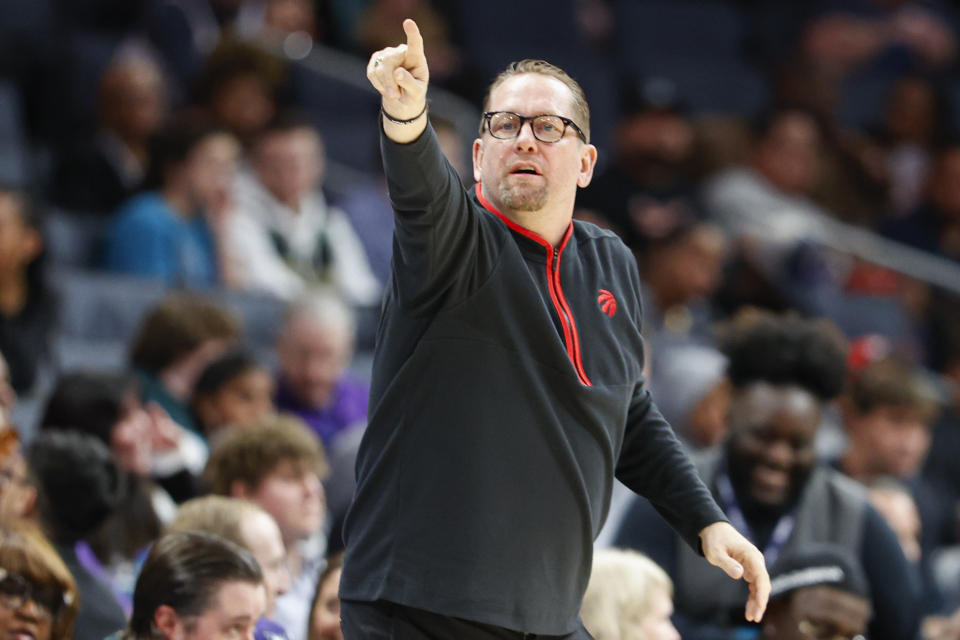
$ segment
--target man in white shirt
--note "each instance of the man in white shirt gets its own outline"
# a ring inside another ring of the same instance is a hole
[[[370,268],[363,247],[344,211],[328,205],[320,189],[324,172],[324,155],[322,141],[317,131],[309,122],[292,114],[282,114],[257,136],[251,150],[249,171],[243,172],[237,179],[234,192],[235,210],[227,236],[228,251],[240,288],[266,291],[288,300],[296,298],[314,285],[331,283],[352,304],[364,306],[377,305],[382,288]]]

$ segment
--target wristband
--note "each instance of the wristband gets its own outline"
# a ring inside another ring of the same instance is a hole
[[[412,123],[420,118],[427,110],[427,104],[425,103],[422,111],[418,114],[412,118],[404,120],[395,118],[390,115],[381,107],[381,113],[384,118],[393,123],[403,125]]]

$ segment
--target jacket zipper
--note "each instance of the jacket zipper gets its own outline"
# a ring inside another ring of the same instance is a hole
[[[570,359],[573,364],[579,380],[585,386],[592,386],[583,367],[580,351],[579,340],[573,315],[564,297],[561,285],[559,268],[560,264],[560,252],[556,247],[548,246],[547,251],[547,264],[548,288],[554,305],[560,319],[564,335],[565,345]]]
[[[563,333],[564,343],[569,357],[573,365],[579,381],[585,386],[593,386],[586,374],[582,362],[578,334],[572,312],[564,297],[560,281],[559,267],[560,261],[560,250],[535,233],[518,225],[502,214],[483,197],[480,183],[476,183],[475,192],[481,205],[499,218],[510,228],[544,246],[547,258],[546,273],[549,293],[555,309],[558,315]],[[569,238],[568,234],[564,239],[563,246]],[[569,228],[567,234],[572,233]]]

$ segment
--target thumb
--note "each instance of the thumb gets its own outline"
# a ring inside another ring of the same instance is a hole
[[[422,88],[420,84],[408,70],[402,67],[399,67],[394,70],[394,79],[404,92],[412,97],[417,95],[422,92]]]
[[[718,558],[714,564],[720,568],[732,579],[739,579],[743,576],[744,570],[742,565],[730,556],[725,553]]]

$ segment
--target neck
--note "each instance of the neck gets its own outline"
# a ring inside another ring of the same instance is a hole
[[[843,473],[854,479],[859,480],[867,479],[870,474],[866,458],[856,446],[849,446],[840,461],[840,467]]]
[[[553,210],[543,209],[536,211],[517,211],[498,205],[495,200],[490,199],[486,189],[483,185],[478,185],[477,194],[482,205],[490,210],[496,211],[521,227],[538,235],[555,248],[560,245],[572,219],[573,203],[569,203],[568,207]]]
[[[24,271],[19,271],[0,279],[0,314],[11,316],[17,314],[22,310],[26,302],[28,290],[26,275]]]
[[[191,200],[183,189],[181,189],[174,185],[170,185],[162,190],[162,194],[169,207],[182,218],[188,218],[192,217],[194,210]]]

